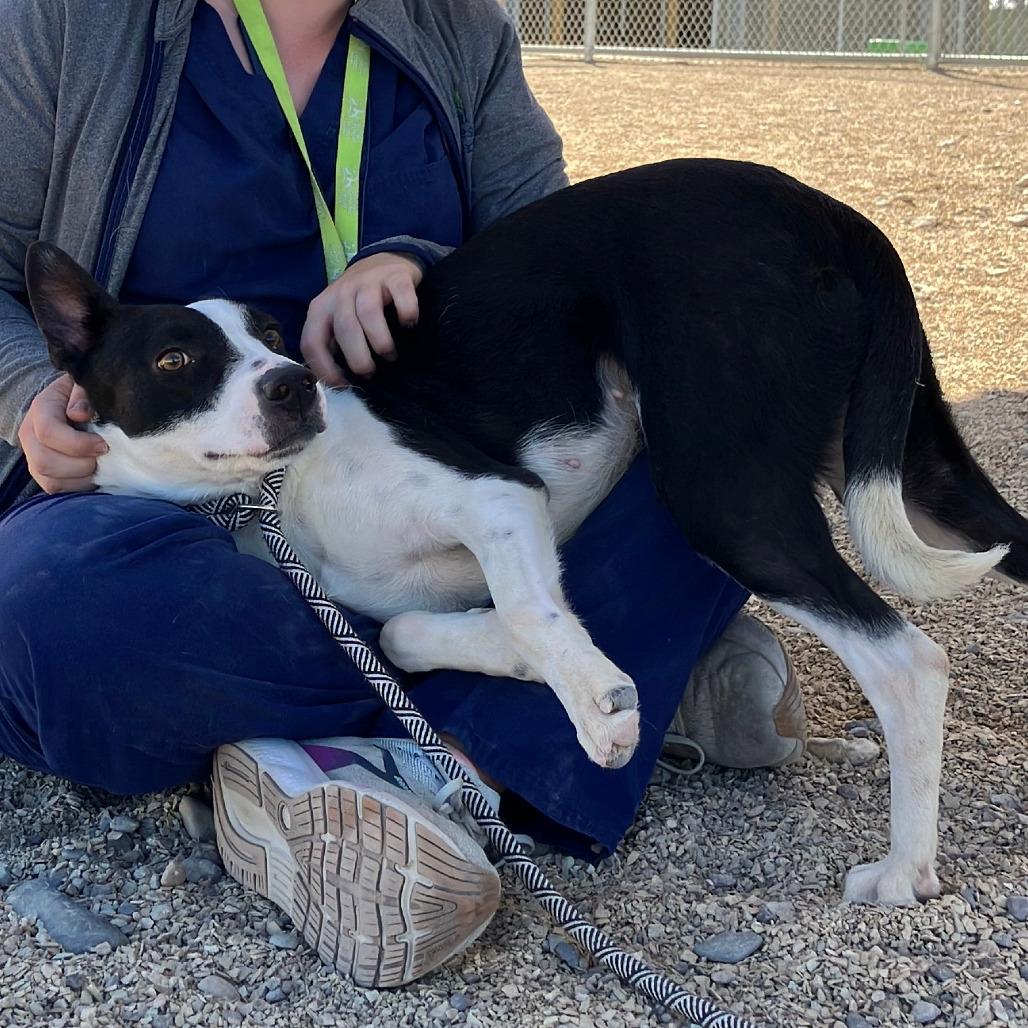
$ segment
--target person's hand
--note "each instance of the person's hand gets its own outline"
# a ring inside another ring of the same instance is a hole
[[[35,397],[19,429],[18,440],[25,454],[31,475],[46,493],[87,491],[93,488],[97,457],[107,452],[107,445],[99,435],[74,429],[74,424],[85,424],[92,418],[92,409],[84,391],[74,383],[69,375],[64,375],[47,386]]]
[[[322,382],[333,388],[347,385],[345,373],[335,355],[339,355],[354,375],[370,375],[375,369],[372,353],[388,359],[395,359],[395,346],[383,312],[391,302],[401,324],[413,324],[418,319],[418,304],[415,290],[423,275],[420,264],[412,257],[399,253],[383,252],[358,260],[311,302],[301,337],[300,350],[308,366]]]

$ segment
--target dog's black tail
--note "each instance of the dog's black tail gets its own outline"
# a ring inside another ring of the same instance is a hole
[[[954,594],[978,580],[1007,557],[1009,536],[984,537],[963,532],[972,545],[984,546],[984,553],[928,546],[914,530],[904,505],[904,485],[913,501],[921,506],[931,490],[908,484],[907,469],[917,461],[917,455],[906,456],[908,436],[918,452],[939,433],[939,411],[946,409],[934,372],[925,379],[924,368],[931,369],[931,360],[913,295],[899,257],[883,234],[858,214],[866,245],[855,249],[863,263],[852,270],[866,300],[868,347],[853,387],[843,429],[843,452],[846,471],[845,505],[853,539],[870,573],[890,588],[917,601]],[[983,485],[1002,503],[960,442],[967,466],[977,469],[980,483],[967,509],[979,509]],[[960,440],[949,421],[952,439]]]

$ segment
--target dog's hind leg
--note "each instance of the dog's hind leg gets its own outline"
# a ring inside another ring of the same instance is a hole
[[[820,507],[806,484],[788,481],[788,471],[769,469],[741,490],[716,481],[719,472],[711,466],[702,487],[673,485],[667,489],[672,510],[694,547],[766,602],[809,629],[838,654],[857,681],[883,724],[890,762],[891,794],[890,849],[884,860],[852,869],[844,887],[847,900],[905,905],[939,893],[935,864],[944,711],[948,685],[948,662],[943,650],[878,597],[836,552]],[[737,503],[728,509],[710,503],[709,496],[732,495]]]
[[[948,683],[948,662],[944,651],[919,629],[903,621],[885,630],[780,601],[770,604],[814,633],[838,655],[860,686],[882,723],[888,749],[891,788],[889,853],[884,859],[852,868],[847,876],[843,898],[857,902],[905,905],[939,895],[939,884],[934,867],[937,844],[937,826],[944,713]]]
[[[449,668],[526,681],[544,682],[542,676],[527,664],[520,652],[515,648],[494,608],[477,608],[473,610],[449,613],[434,613],[423,611],[404,612],[392,618],[383,625],[379,640],[383,651],[396,666],[413,673]]]

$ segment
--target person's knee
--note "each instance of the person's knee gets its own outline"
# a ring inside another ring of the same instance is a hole
[[[229,535],[200,517],[170,503],[97,493],[83,493],[35,497],[8,512],[0,521],[0,626],[23,633],[45,632],[52,638],[97,631],[96,619],[112,599],[122,602],[160,577],[160,569],[172,566],[187,543],[234,549]]]

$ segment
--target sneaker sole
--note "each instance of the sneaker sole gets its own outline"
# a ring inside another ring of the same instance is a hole
[[[500,882],[492,866],[476,866],[437,828],[385,794],[371,794],[332,780],[294,797],[287,796],[253,756],[237,745],[221,746],[214,761],[214,804],[219,850],[231,875],[284,910],[321,958],[364,987],[397,987],[420,977],[471,943],[485,928],[500,902]]]

